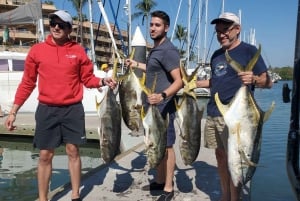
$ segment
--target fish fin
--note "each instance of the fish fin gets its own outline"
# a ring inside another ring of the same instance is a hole
[[[132,59],[134,58],[135,50],[135,48],[132,48],[132,50],[130,54],[129,58]]]
[[[112,78],[115,80],[119,79],[118,78],[117,71],[118,61],[114,53],[113,66]]]
[[[236,72],[238,72],[238,73],[243,71],[243,66],[231,58],[228,53],[228,50],[225,51],[225,56],[227,61]]]
[[[243,150],[239,150],[239,152],[241,156],[241,158],[245,161],[248,166],[250,166],[257,167],[257,163],[255,163],[248,159],[248,158]]]
[[[140,80],[140,84],[141,82],[144,86],[146,78],[146,75],[143,71],[142,76],[143,77],[137,78]]]
[[[275,102],[273,101],[269,109],[264,113],[264,117],[263,122],[266,122],[269,118],[275,107]]]
[[[197,79],[197,74],[200,67],[200,65],[198,65],[194,70],[190,76],[188,78],[189,83],[191,81],[196,81]]]
[[[100,106],[100,102],[97,101],[97,96],[95,96],[95,101],[96,107],[96,111],[98,111]]]
[[[258,50],[250,61],[244,69],[243,66],[236,61],[231,58],[227,50],[226,49],[225,56],[227,61],[235,71],[239,73],[239,72],[246,71],[252,71],[252,70],[254,67],[256,63],[260,56],[261,52],[261,46],[260,44]]]
[[[219,96],[217,92],[214,97],[215,97],[215,101],[217,106],[219,110],[223,117],[228,110],[228,106],[227,106],[223,104],[222,103],[219,98]]]
[[[176,109],[177,112],[180,108],[180,105],[182,105],[178,103],[176,99],[174,100]],[[181,103],[182,103],[182,102],[181,101]]]
[[[245,69],[245,71],[252,71],[252,70],[254,67],[256,63],[260,56],[261,52],[261,44],[259,44],[259,46],[258,50],[255,54],[254,56],[247,65]]]
[[[145,110],[143,105],[141,108],[140,114],[141,112],[141,118],[143,119],[145,116]]]
[[[182,76],[182,80],[183,80],[187,81],[188,75],[184,66],[182,65],[181,64],[180,69]]]

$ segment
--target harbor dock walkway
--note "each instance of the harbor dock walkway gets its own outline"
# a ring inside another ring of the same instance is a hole
[[[130,135],[130,130],[124,125],[122,125],[122,144],[124,152],[117,156],[113,162],[109,164],[102,165],[83,175],[81,185],[81,196],[84,201],[153,201],[157,199],[162,192],[156,191],[151,192],[142,190],[142,187],[148,185],[153,179],[156,171],[152,169],[149,170],[146,163],[145,147],[143,141],[143,136],[134,136]],[[214,151],[206,148],[201,144],[200,152],[196,161],[190,166],[184,165],[179,152],[179,143],[181,137],[177,136],[176,144],[174,145],[176,156],[176,167],[174,181],[174,201],[218,201],[221,195],[219,181],[219,177],[217,173],[216,162]],[[71,192],[70,183],[66,183],[65,185],[60,187],[49,193],[49,199],[52,201],[71,201]],[[24,131],[24,136],[27,135],[25,131],[31,131],[32,134],[34,118],[34,114],[21,114],[17,116],[16,124],[19,128],[14,132]],[[93,139],[98,138],[97,129],[97,115],[86,115],[86,128],[88,138]],[[0,118],[0,133],[9,133],[3,127],[4,118]],[[243,190],[248,195],[250,190],[248,188]],[[201,123],[203,128],[205,120],[204,118]],[[249,200],[247,195],[243,200]]]

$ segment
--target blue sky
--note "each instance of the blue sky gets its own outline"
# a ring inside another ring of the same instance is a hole
[[[293,66],[295,46],[296,24],[298,1],[296,0],[246,0],[224,0],[224,8],[225,12],[232,12],[238,14],[240,9],[241,14],[242,30],[241,38],[247,41],[250,30],[255,28],[255,33],[257,44],[262,44],[262,55],[267,65],[274,67]],[[207,28],[206,47],[208,59],[215,49],[220,48],[214,34],[214,26],[210,24],[210,21],[218,16],[222,9],[222,0],[208,0]],[[164,10],[170,15],[171,21],[171,26],[168,35],[171,38],[180,0],[157,0],[157,5],[154,9]],[[188,4],[188,0],[183,0],[178,17],[177,23],[187,27]],[[52,0],[58,9],[68,10],[73,15],[77,15],[68,0]],[[123,10],[126,0],[121,0],[120,10],[119,11],[118,22],[121,29],[126,29],[127,17]],[[100,12],[96,1],[94,0],[93,5],[93,21],[98,22],[99,20]],[[201,49],[200,56],[204,46],[203,39],[204,35],[203,31],[205,27],[205,15],[204,13],[201,22]],[[132,33],[139,24],[145,38],[145,25],[141,26],[141,19],[136,19],[132,24]],[[110,21],[113,22],[112,14],[109,4],[109,0],[106,0],[105,8]],[[191,32],[193,32],[197,19],[198,6],[191,20]],[[133,14],[135,11],[135,6],[140,0],[131,0]],[[199,1],[205,2],[205,0],[192,0],[192,10],[195,3]],[[112,0],[115,11],[117,8],[117,0]],[[87,7],[83,11],[89,16]],[[175,45],[178,45],[178,41],[174,40]]]

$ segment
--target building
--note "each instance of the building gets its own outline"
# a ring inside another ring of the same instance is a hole
[[[37,30],[37,26],[34,24],[24,24],[22,25],[9,25],[9,40],[6,46],[0,46],[0,50],[6,50],[20,52],[28,52],[31,46],[39,41],[39,34]],[[113,50],[112,41],[110,37],[107,29],[105,25],[99,25],[93,22],[93,30],[95,50],[96,60],[97,65],[99,66],[103,63],[107,63],[112,64]],[[42,11],[45,36],[49,35],[49,22],[48,17],[49,13],[55,12],[57,9],[51,0],[47,2],[42,4]],[[21,5],[27,4],[31,0],[0,0],[0,13],[9,11],[14,9]],[[82,27],[83,25],[83,36],[82,45],[86,48],[91,49],[91,42],[90,21],[84,21]],[[80,42],[81,40],[80,35],[76,33],[79,28],[79,24],[78,20],[74,20],[74,15],[73,18],[73,31],[71,35],[72,39]],[[111,23],[111,29],[114,30],[114,37],[117,46],[119,50],[122,50],[122,43],[119,32],[115,29]],[[127,48],[128,44],[128,36],[127,31],[121,29],[121,34],[123,41],[123,43]],[[3,34],[6,27],[0,24],[0,44],[3,44]],[[98,39],[95,41],[96,37]]]

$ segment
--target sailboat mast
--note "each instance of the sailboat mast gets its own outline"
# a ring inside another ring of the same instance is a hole
[[[126,13],[128,16],[128,26],[127,24],[128,32],[128,46],[129,54],[132,50],[132,30],[131,19],[132,21],[131,16],[131,0],[126,0],[126,5],[125,3],[124,9]]]
[[[91,58],[94,65],[95,66],[96,66],[95,63],[96,65],[95,51],[94,40],[94,36],[93,31],[94,33],[92,18],[92,4],[91,0],[88,0],[89,8],[89,12],[90,28],[90,32],[91,38],[90,36],[91,40],[90,39],[91,43]]]
[[[181,7],[182,0],[180,0],[180,1],[177,12],[175,20],[174,25],[173,31],[171,37],[171,42],[173,42],[175,31],[177,23],[178,17]]]
[[[201,10],[202,0],[199,0],[198,3],[198,21],[199,19],[198,24],[198,50],[197,59],[197,63],[200,64],[201,62],[201,57],[200,55],[201,51],[201,47],[200,49],[201,45]]]
[[[186,64],[186,68],[189,68],[189,64],[190,52],[190,29],[191,13],[191,0],[189,0],[188,3],[188,20],[187,35],[187,41],[186,56],[187,57]]]
[[[208,14],[207,16],[208,10],[208,0],[206,0],[205,7],[205,24],[204,39],[204,43],[203,58],[203,62],[206,63],[207,49],[207,43],[206,45],[207,41],[207,28]]]

